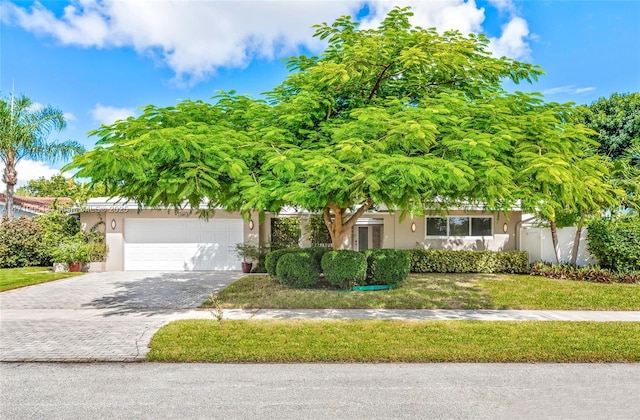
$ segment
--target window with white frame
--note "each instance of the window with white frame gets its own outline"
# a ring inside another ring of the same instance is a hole
[[[448,217],[426,217],[426,237],[481,237],[493,235],[493,218],[482,216],[452,216]]]

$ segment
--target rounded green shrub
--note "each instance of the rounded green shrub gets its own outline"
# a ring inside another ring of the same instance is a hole
[[[371,249],[364,252],[367,262],[367,274],[366,285],[375,285],[396,284],[401,282],[408,277],[410,270],[410,257],[408,251],[397,249]]]
[[[317,285],[319,274],[319,269],[313,257],[309,252],[303,251],[292,252],[286,253],[279,258],[277,263],[276,270],[277,278],[282,285],[293,288],[308,288]]]
[[[350,289],[354,286],[364,284],[366,280],[367,268],[367,260],[364,254],[357,251],[347,250],[341,250],[337,251],[332,251],[324,253],[321,262],[321,266],[325,277],[330,284],[340,287],[342,289]]]
[[[299,250],[295,248],[287,248],[285,249],[281,249],[269,252],[265,257],[265,265],[267,272],[271,277],[276,278],[278,273],[276,271],[278,260],[285,254],[297,251]]]

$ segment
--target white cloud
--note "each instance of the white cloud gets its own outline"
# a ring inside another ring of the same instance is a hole
[[[51,168],[46,162],[30,160],[31,159],[21,159],[16,166],[16,170],[18,174],[18,187],[25,185],[28,181],[40,178],[41,177],[49,178],[52,176],[61,173],[58,169]],[[4,173],[4,165],[0,165],[0,174]],[[5,188],[3,188],[3,193]],[[3,187],[5,187],[3,183]]]
[[[59,17],[37,1],[30,7],[21,7],[10,2],[0,3],[0,15],[5,23],[16,24],[32,32],[52,37],[62,44],[96,48],[133,47],[138,53],[158,58],[175,72],[177,81],[197,81],[205,78],[221,67],[243,68],[254,58],[278,58],[293,53],[301,46],[318,51],[323,43],[311,37],[314,31],[311,26],[319,22],[331,22],[341,15],[355,15],[366,2],[371,13],[361,26],[368,27],[377,25],[390,9],[396,5],[412,7],[414,14],[412,23],[426,28],[435,27],[440,31],[456,29],[465,34],[482,32],[482,25],[485,19],[484,8],[478,7],[475,0],[441,0],[435,1],[413,0],[359,0],[325,1],[319,0],[275,1],[169,1],[73,0]],[[489,5],[509,14],[510,21],[504,28],[502,36],[494,41],[494,51],[516,58],[525,57],[528,52],[526,37],[528,33],[526,21],[516,16],[512,0],[490,0]]]
[[[439,31],[452,30],[458,30],[464,34],[481,32],[484,19],[484,9],[478,9],[474,0],[470,0],[466,2],[462,0],[447,0],[435,1],[413,0],[399,2],[395,0],[381,0],[369,2],[372,16],[362,21],[362,28],[369,28],[377,27],[391,9],[397,5],[406,6],[410,6],[414,15],[411,19],[412,24],[426,28],[436,27]]]
[[[118,120],[124,120],[130,116],[134,116],[136,112],[134,108],[119,108],[111,106],[107,106],[97,103],[91,111],[92,118],[96,121],[102,124],[110,125]]]
[[[76,121],[77,119],[73,113],[67,112],[63,114],[63,116],[66,122]]]
[[[542,92],[545,95],[551,95],[556,94],[563,93],[571,95],[575,95],[590,92],[596,90],[596,87],[587,87],[577,88],[573,85],[565,85],[567,86],[562,86],[548,89]]]
[[[493,55],[500,57],[504,56],[516,59],[526,59],[530,57],[531,50],[527,41],[530,33],[527,22],[523,18],[515,16],[507,24],[502,26],[502,35],[498,38],[490,38],[490,42],[489,48]]]

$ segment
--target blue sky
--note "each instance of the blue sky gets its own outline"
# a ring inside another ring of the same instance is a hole
[[[302,52],[321,52],[322,43],[313,39],[311,25],[349,14],[360,16],[364,26],[376,25],[393,5],[411,5],[415,12],[414,23],[421,26],[484,33],[490,38],[493,52],[541,65],[547,74],[537,84],[518,86],[519,90],[543,92],[548,101],[588,103],[616,92],[638,92],[640,86],[640,0],[561,1],[463,0],[364,1],[312,0],[284,1],[77,0],[71,1],[0,1],[0,90],[6,97],[14,87],[16,93],[24,93],[37,103],[58,106],[67,115],[68,127],[57,138],[78,140],[90,149],[96,140],[87,136],[88,131],[136,113],[138,107],[148,104],[167,106],[186,98],[207,100],[219,89],[259,95],[280,83],[287,74],[282,58]],[[54,174],[62,163],[25,161],[18,167],[21,181]]]

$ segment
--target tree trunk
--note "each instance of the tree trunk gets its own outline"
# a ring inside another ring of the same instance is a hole
[[[14,218],[14,188],[17,183],[17,172],[13,163],[10,158],[5,168],[3,176],[3,181],[6,185],[6,204],[4,213],[10,220]]]
[[[344,249],[344,239],[346,235],[355,224],[358,219],[370,208],[373,202],[369,197],[364,204],[356,210],[356,212],[347,217],[346,214],[348,208],[343,207],[333,204],[329,204],[324,208],[323,215],[324,221],[329,231],[331,237],[333,250],[339,250]]]
[[[576,265],[577,263],[577,258],[579,250],[579,245],[581,237],[581,231],[583,227],[584,223],[585,216],[581,214],[581,216],[578,223],[577,230],[575,236],[573,247],[572,255],[571,264]]]
[[[560,264],[559,252],[559,248],[557,232],[557,228],[555,220],[551,220],[550,223],[550,227],[552,239],[552,242],[556,260],[556,263]]]

